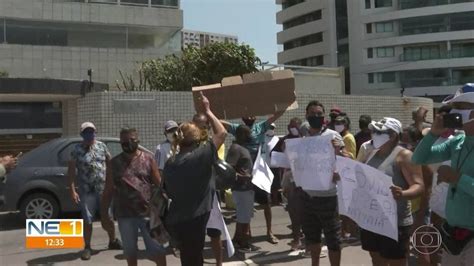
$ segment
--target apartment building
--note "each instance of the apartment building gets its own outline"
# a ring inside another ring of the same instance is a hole
[[[187,30],[182,30],[181,35],[182,49],[190,45],[201,48],[208,44],[216,42],[226,42],[238,44],[238,37],[233,35],[229,35],[216,33],[205,32],[201,31]]]

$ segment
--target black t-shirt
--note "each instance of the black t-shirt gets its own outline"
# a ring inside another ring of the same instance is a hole
[[[232,166],[233,166],[236,171],[244,174],[250,178],[244,181],[242,179],[238,179],[233,186],[231,190],[238,191],[244,191],[252,189],[251,179],[253,166],[253,161],[249,150],[242,146],[234,142],[230,147],[227,154],[226,161]]]
[[[166,217],[166,223],[173,224],[180,222],[187,221],[204,214],[210,211],[212,207],[212,202],[215,191],[212,177],[213,165],[217,159],[216,148],[212,140],[202,144],[191,152],[182,154],[182,153],[177,154],[174,159],[170,158],[165,165],[163,172],[164,184],[167,193],[171,201],[169,211]]]

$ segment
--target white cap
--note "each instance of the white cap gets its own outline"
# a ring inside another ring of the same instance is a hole
[[[451,95],[447,97],[443,100],[442,104],[448,104],[456,102],[463,102],[474,103],[474,83],[466,83],[462,88],[458,89],[454,95]]]
[[[82,123],[80,128],[80,132],[83,132],[85,129],[90,128],[94,129],[95,132],[96,130],[96,129],[95,125],[91,122],[85,122],[83,123]]]
[[[377,131],[382,131],[380,132],[386,131],[390,129],[394,131],[399,134],[402,132],[402,124],[399,120],[392,118],[388,117],[384,117],[382,120],[378,121],[374,121],[369,125],[369,129]]]

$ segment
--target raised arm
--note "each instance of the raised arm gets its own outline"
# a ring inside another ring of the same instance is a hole
[[[268,126],[269,126],[277,120],[284,114],[285,110],[281,110],[283,111],[279,111],[275,113],[266,120],[267,127]]]
[[[414,199],[421,195],[425,191],[421,166],[416,165],[411,162],[412,152],[407,150],[402,150],[397,157],[397,161],[400,168],[403,176],[408,184],[409,188],[405,190],[401,190],[401,188],[394,186],[391,188],[395,198]],[[396,193],[400,191],[400,194]]]
[[[210,103],[208,99],[204,96],[202,92],[201,91],[199,98],[201,106],[204,112],[207,116],[211,125],[213,132],[212,140],[217,149],[221,148],[220,147],[224,142],[227,135],[227,132],[224,126],[219,120],[212,112],[210,108]]]

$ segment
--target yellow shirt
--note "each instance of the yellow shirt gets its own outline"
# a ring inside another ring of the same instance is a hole
[[[345,150],[350,154],[352,159],[356,159],[356,142],[354,136],[350,133],[345,133],[347,134],[343,136],[343,140],[345,145]]]
[[[221,160],[225,160],[225,144],[222,144],[218,150],[217,152],[218,154],[218,158]]]

